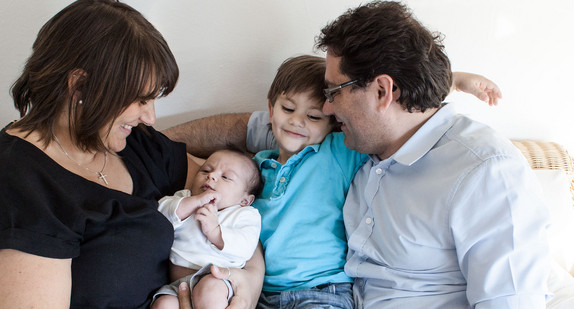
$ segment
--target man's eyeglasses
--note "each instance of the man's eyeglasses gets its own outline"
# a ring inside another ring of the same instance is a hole
[[[333,102],[334,100],[333,94],[343,88],[358,82],[358,80],[354,80],[346,82],[334,87],[324,89],[323,91],[325,96],[329,102]]]

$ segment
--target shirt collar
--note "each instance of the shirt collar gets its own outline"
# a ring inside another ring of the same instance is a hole
[[[437,144],[439,140],[453,124],[455,114],[455,110],[453,104],[444,104],[420,129],[416,131],[414,135],[389,159],[391,159],[403,165],[410,166],[416,162],[433,148]],[[377,157],[373,155],[370,157],[376,162],[381,161],[373,159]]]

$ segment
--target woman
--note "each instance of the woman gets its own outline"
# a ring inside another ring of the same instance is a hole
[[[70,307],[109,308],[146,308],[155,289],[168,282],[168,257],[173,238],[173,227],[157,210],[157,200],[189,185],[187,175],[193,175],[198,166],[186,156],[185,145],[173,142],[150,127],[155,122],[154,99],[170,94],[175,86],[179,72],[174,57],[162,36],[141,14],[129,6],[109,0],[78,0],[55,15],[40,31],[23,73],[12,87],[14,102],[22,117],[0,131],[0,274],[0,297],[3,307],[65,308]],[[259,249],[244,270],[233,270],[231,280],[241,288],[236,290],[237,304],[248,306],[257,302],[263,273],[263,263]]]

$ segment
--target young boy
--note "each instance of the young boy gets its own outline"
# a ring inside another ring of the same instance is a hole
[[[171,252],[170,279],[173,283],[160,289],[156,294],[152,308],[179,308],[177,294],[179,282],[187,281],[191,288],[201,280],[202,284],[211,279],[209,295],[204,294],[198,295],[192,289],[192,301],[195,308],[225,308],[233,294],[229,281],[216,279],[208,275],[211,264],[223,267],[232,267],[241,268],[252,255],[258,243],[260,228],[260,216],[257,210],[250,206],[262,187],[261,178],[257,166],[249,156],[234,150],[222,150],[214,153],[205,161],[195,176],[191,190],[180,190],[175,195],[162,198],[159,202],[159,209],[174,225],[175,237]]]
[[[331,133],[335,128],[335,119],[323,115],[325,59],[313,56],[302,56],[289,59],[280,66],[268,94],[271,127],[279,149],[259,152],[254,158],[259,165],[264,181],[264,190],[252,205],[261,213],[262,225],[260,239],[264,249],[266,269],[260,306],[275,307],[286,306],[284,294],[288,291],[291,304],[296,308],[312,304],[320,306],[330,305],[336,308],[353,308],[351,280],[344,272],[347,247],[342,212],[346,194],[357,169],[367,160],[367,156],[345,148],[343,133]]]

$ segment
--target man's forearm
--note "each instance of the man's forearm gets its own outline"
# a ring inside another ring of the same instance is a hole
[[[235,114],[224,114],[207,117],[191,121],[162,131],[166,136],[175,141],[186,143],[187,152],[195,156],[205,158],[215,151],[230,147],[234,147],[246,151],[246,146],[247,126],[251,113],[239,113]]]

